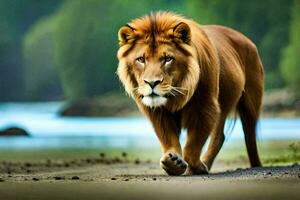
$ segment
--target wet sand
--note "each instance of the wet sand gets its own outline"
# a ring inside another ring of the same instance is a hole
[[[299,199],[300,193],[300,165],[296,163],[288,166],[277,166],[257,168],[245,168],[246,164],[240,163],[231,164],[219,162],[216,163],[211,174],[198,176],[168,176],[159,168],[158,164],[150,161],[136,160],[127,160],[126,157],[116,158],[105,158],[105,154],[96,158],[92,158],[68,160],[44,160],[32,162],[12,162],[0,161],[0,199],[31,199],[136,199],[214,199],[218,198],[227,199]],[[236,168],[241,165],[244,168]]]

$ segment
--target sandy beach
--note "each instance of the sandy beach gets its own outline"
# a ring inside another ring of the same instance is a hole
[[[285,166],[273,166],[258,168],[247,168],[247,163],[233,163],[217,162],[211,174],[198,176],[167,176],[155,161],[129,160],[125,158],[117,158],[112,159],[99,156],[99,158],[92,158],[68,160],[44,160],[31,162],[25,161],[8,162],[4,161],[0,161],[0,189],[1,199],[9,200],[10,199],[83,199],[181,199],[185,198],[194,199],[215,199],[219,198],[226,199],[297,199],[300,195],[300,165],[296,163]],[[244,168],[237,168],[241,166]]]

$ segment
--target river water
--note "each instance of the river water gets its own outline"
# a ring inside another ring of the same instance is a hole
[[[57,112],[65,105],[62,103],[10,103],[0,104],[0,130],[9,127],[16,126],[25,129],[30,133],[31,137],[4,137],[0,138],[0,149],[46,148],[82,148],[115,147],[126,148],[131,147],[146,148],[160,145],[159,144],[150,123],[145,118],[141,117],[106,118],[106,117],[93,118],[81,117],[60,117]],[[300,139],[300,118],[262,118],[259,123],[258,130],[258,136],[259,140],[287,140]],[[232,130],[233,123],[229,119],[225,127],[227,142],[236,141],[243,142],[243,134],[241,124],[239,119]],[[182,140],[185,139],[185,132],[183,129]]]

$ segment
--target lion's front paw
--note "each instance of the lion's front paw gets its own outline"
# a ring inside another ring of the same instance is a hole
[[[177,154],[172,152],[167,152],[169,153],[164,154],[160,160],[160,166],[168,173],[166,174],[173,175],[180,175],[184,173],[187,167],[187,163]]]
[[[206,165],[202,162],[201,161],[195,165],[189,165],[187,171],[186,170],[186,175],[195,175],[208,174],[208,169]]]

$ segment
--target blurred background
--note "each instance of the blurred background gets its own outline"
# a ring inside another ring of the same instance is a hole
[[[119,28],[132,19],[159,10],[173,11],[193,19],[201,24],[218,24],[228,26],[238,30],[248,36],[258,47],[265,69],[265,91],[263,115],[260,125],[259,138],[266,144],[263,148],[268,152],[268,147],[274,148],[274,143],[279,144],[277,149],[284,150],[284,155],[289,155],[290,160],[300,160],[299,150],[300,128],[300,64],[300,0],[255,0],[249,1],[235,0],[81,0],[0,0],[0,135],[28,135],[32,137],[1,137],[0,146],[2,158],[7,158],[6,151],[28,150],[28,155],[32,155],[33,149],[73,149],[138,148],[154,148],[158,150],[159,145],[151,126],[139,113],[133,101],[126,96],[115,74],[117,66],[116,54],[118,47],[117,33]],[[239,121],[235,128],[227,136],[242,145],[243,134]],[[228,130],[232,127],[229,119]],[[265,163],[269,159],[266,152]]]

